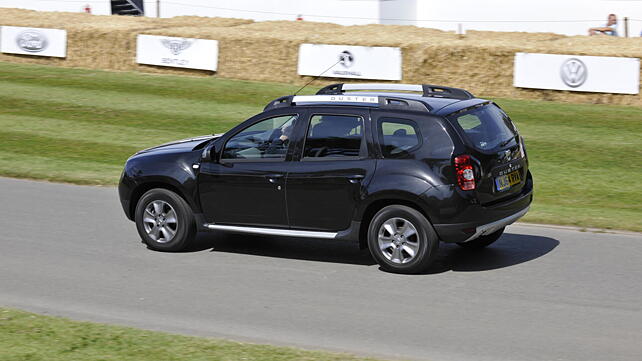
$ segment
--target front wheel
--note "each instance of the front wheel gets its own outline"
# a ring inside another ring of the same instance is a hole
[[[184,199],[172,191],[165,189],[152,189],[144,194],[140,199],[135,210],[135,220],[137,229],[141,238],[151,249],[159,251],[179,251],[183,250],[192,242],[196,235],[196,226],[194,217],[191,208]]]
[[[399,205],[392,205],[383,208],[376,214],[370,223],[368,231],[368,246],[373,257],[384,270],[397,273],[419,273],[425,271],[431,264],[436,254],[439,242],[437,235],[428,220],[418,211],[410,207]]]
[[[467,242],[463,242],[457,243],[459,246],[470,249],[481,249],[486,247],[493,243],[500,238],[503,233],[505,228],[502,228],[490,234],[481,236],[473,240]]]

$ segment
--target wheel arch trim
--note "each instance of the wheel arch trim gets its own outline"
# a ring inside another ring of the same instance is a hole
[[[420,212],[427,220],[431,225],[432,223],[429,214],[429,210],[420,197],[420,196],[407,192],[393,191],[383,191],[370,196],[367,200],[363,201],[356,214],[355,220],[360,222],[359,235],[360,248],[366,248],[367,244],[367,231],[371,220],[378,211],[387,206],[396,204],[410,207]]]
[[[199,212],[198,205],[194,203],[194,201],[187,197],[180,184],[171,178],[167,177],[154,177],[141,181],[137,181],[135,186],[132,190],[129,199],[129,214],[128,216],[132,221],[135,216],[135,210],[138,202],[143,195],[151,189],[160,188],[172,191],[184,200],[185,200],[195,213]]]

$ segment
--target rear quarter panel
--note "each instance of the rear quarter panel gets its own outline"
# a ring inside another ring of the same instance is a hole
[[[440,209],[447,200],[447,196],[452,194],[452,186],[454,178],[454,172],[452,164],[452,157],[457,148],[459,137],[444,118],[426,115],[427,114],[377,111],[373,113],[374,146],[378,149],[378,158],[375,174],[371,182],[368,186],[368,196],[362,204],[358,212],[358,216],[363,215],[368,206],[376,202],[384,199],[409,201],[419,206],[430,219],[437,218],[440,213]],[[381,144],[379,129],[379,122],[380,118],[399,118],[415,122],[419,128],[422,143],[421,147],[400,158],[385,158],[380,150]],[[428,191],[438,187],[445,191],[431,193],[433,200],[425,197]],[[435,194],[445,195],[437,201],[433,198]]]

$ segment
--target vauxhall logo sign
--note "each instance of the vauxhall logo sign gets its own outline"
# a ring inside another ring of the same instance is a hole
[[[585,64],[580,60],[576,58],[572,58],[565,61],[562,65],[560,71],[561,78],[564,83],[568,86],[574,88],[580,87],[586,81],[588,74],[588,70]]]
[[[351,67],[354,63],[354,57],[352,53],[346,50],[339,54],[340,64],[347,68]]]
[[[303,43],[299,47],[297,71],[299,75],[318,76],[337,78],[351,78],[393,80],[401,80],[401,62],[401,49],[389,47],[374,47],[333,44],[321,44]]]
[[[352,52],[347,50],[343,50],[338,56],[339,62],[343,67],[347,69],[353,66],[355,62],[355,57]],[[353,70],[354,71],[342,70],[336,70],[331,73],[338,76],[354,76],[358,77],[362,76],[361,72]]]

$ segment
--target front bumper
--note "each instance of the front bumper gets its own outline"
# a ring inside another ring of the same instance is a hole
[[[124,212],[126,216],[129,220],[134,220],[134,216],[132,212],[130,199],[131,199],[133,189],[135,188],[135,184],[131,178],[123,171],[119,183],[118,188],[119,198]]]

